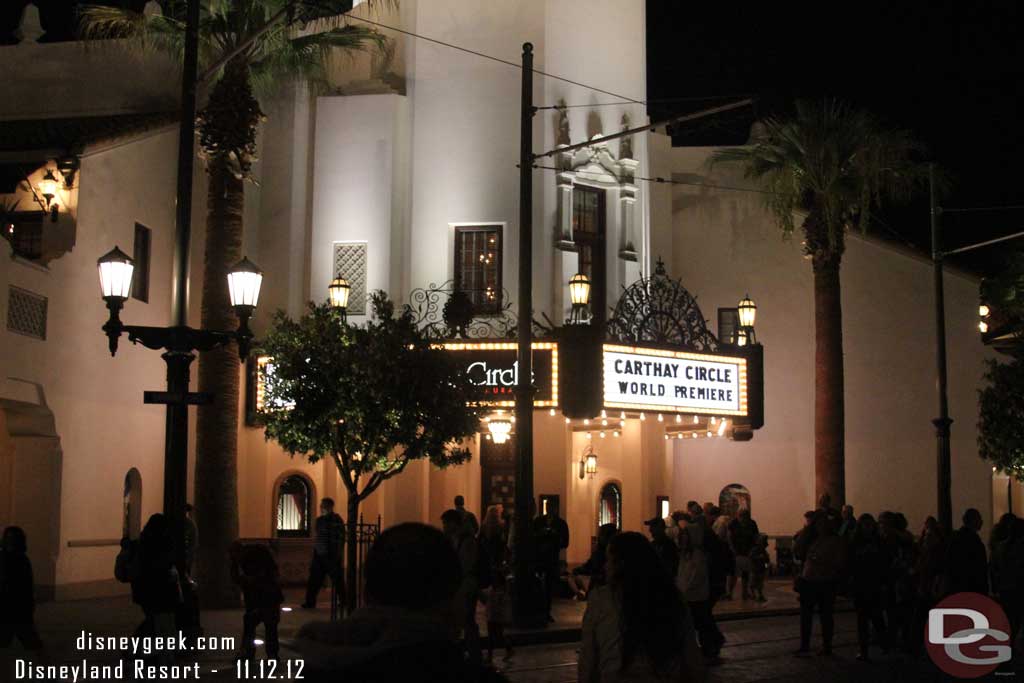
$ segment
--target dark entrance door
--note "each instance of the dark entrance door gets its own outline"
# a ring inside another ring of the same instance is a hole
[[[515,438],[512,437],[502,445],[485,438],[481,440],[481,490],[482,508],[480,517],[482,520],[489,506],[502,503],[507,514],[514,509],[515,459]]]

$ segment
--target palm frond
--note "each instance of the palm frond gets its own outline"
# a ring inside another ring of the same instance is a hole
[[[259,50],[265,55],[251,64],[251,74],[254,90],[259,94],[266,94],[273,91],[274,86],[282,80],[306,79],[313,89],[322,91],[327,85],[326,73],[331,60],[340,56],[381,46],[386,39],[381,33],[365,27],[348,25],[322,32],[291,38],[284,29],[267,34]]]
[[[86,5],[80,9],[82,36],[87,39],[126,39],[129,45],[143,52],[159,52],[180,60],[183,53],[185,26],[182,21],[174,17],[157,14],[148,16],[141,13],[119,8],[94,5]]]
[[[767,193],[766,204],[786,235],[794,230],[794,211],[813,216],[813,223],[826,231],[827,249],[842,254],[844,231],[852,227],[867,229],[874,208],[883,200],[904,198],[920,186],[927,175],[927,166],[920,161],[926,150],[908,132],[887,127],[870,113],[854,109],[837,100],[797,102],[795,114],[784,119],[770,118],[761,123],[762,132],[745,147],[717,150],[710,159],[711,166],[721,163],[741,164],[747,177],[759,180]]]

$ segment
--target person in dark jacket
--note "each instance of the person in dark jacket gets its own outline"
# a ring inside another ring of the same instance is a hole
[[[268,548],[261,545],[244,545],[236,541],[232,546],[230,552],[232,580],[242,589],[244,606],[241,658],[252,660],[255,655],[255,629],[260,623],[264,624],[266,653],[269,659],[277,660],[279,651],[278,627],[280,620],[280,612],[284,597],[281,589],[277,564]]]
[[[4,530],[2,538],[2,550],[0,550],[0,648],[7,648],[16,636],[26,650],[37,650],[44,646],[34,624],[34,581],[31,563],[27,555],[27,539],[22,527],[10,526]]]
[[[823,646],[821,654],[831,656],[834,631],[833,614],[837,585],[845,570],[846,560],[846,543],[836,535],[836,520],[826,512],[820,510],[816,513],[815,528],[815,540],[808,546],[798,585],[800,596],[800,647],[796,652],[797,656],[809,653],[814,609],[819,610],[822,629]]]
[[[536,517],[533,523],[533,539],[538,573],[544,575],[544,605],[548,622],[555,622],[551,612],[551,604],[559,582],[561,565],[560,552],[569,546],[569,529],[564,519],[560,518],[556,506],[549,504],[547,513]]]
[[[179,575],[174,562],[174,545],[169,520],[163,514],[157,513],[150,517],[140,535],[138,564],[132,584],[132,591],[134,598],[142,608],[153,635],[157,637],[171,637],[175,631],[177,611],[182,602]],[[173,651],[161,650],[157,657],[158,664],[173,664]]]
[[[947,550],[946,561],[946,594],[950,595],[961,592],[973,592],[987,595],[989,590],[988,581],[988,570],[985,546],[979,535],[983,525],[982,517],[979,511],[970,507],[962,514],[963,526],[952,534]]]
[[[1009,645],[1014,646],[1024,618],[1024,520],[1007,513],[1010,517],[1005,523],[1001,520],[1005,527],[997,540],[993,539],[991,552],[992,562],[992,591],[1008,617],[1010,628]]]
[[[734,588],[738,578],[741,582],[741,600],[747,600],[751,598],[749,586],[750,576],[750,554],[760,534],[757,524],[751,517],[750,509],[740,509],[737,518],[728,523],[728,543],[735,557],[735,568],[728,580],[727,598],[732,599]]]
[[[651,537],[651,543],[662,564],[665,568],[668,575],[674,578],[677,574],[679,558],[679,549],[675,542],[668,537],[666,524],[663,518],[655,517],[645,522],[649,529]]]
[[[315,608],[318,595],[325,577],[330,577],[336,595],[343,598],[345,594],[342,570],[342,557],[345,540],[345,531],[344,522],[340,516],[334,512],[334,500],[325,496],[321,502],[320,508],[321,514],[315,521],[315,540],[305,600],[301,607],[308,609]]]
[[[882,609],[890,562],[879,532],[878,524],[871,514],[862,514],[856,522],[850,543],[850,556],[853,600],[857,616],[857,630],[859,650],[858,659],[865,661],[869,659],[870,627],[873,626],[878,637],[885,643],[885,623],[882,613]]]

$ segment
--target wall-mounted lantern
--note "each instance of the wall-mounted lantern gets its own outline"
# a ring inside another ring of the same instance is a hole
[[[577,273],[568,282],[570,299],[572,306],[571,314],[569,322],[575,324],[580,324],[584,322],[587,317],[587,307],[588,309],[591,290],[591,283],[588,277],[582,273]]]
[[[335,277],[332,281],[328,288],[329,301],[331,305],[339,311],[343,320],[347,318],[347,310],[351,288],[350,284],[345,278],[339,277]]]

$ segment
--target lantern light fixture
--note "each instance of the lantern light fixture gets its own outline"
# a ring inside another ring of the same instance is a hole
[[[333,279],[328,288],[329,301],[332,307],[338,310],[344,316],[346,315],[351,291],[351,286],[347,279],[339,276]]]
[[[494,443],[499,444],[503,444],[507,442],[511,433],[512,427],[511,421],[503,418],[492,418],[487,423],[489,432]]]
[[[743,329],[738,329],[736,332],[736,346],[742,347],[747,345],[748,339],[747,331]]]
[[[639,419],[642,421],[646,421],[646,415],[643,411],[642,413],[641,411]]]
[[[577,273],[571,277],[568,284],[569,288],[570,299],[572,306],[570,319],[569,323],[580,324],[584,322],[587,315],[586,311],[589,304],[591,289],[591,283],[589,278],[583,273]]]
[[[753,300],[751,300],[748,293],[738,304],[737,311],[741,327],[748,328],[753,328],[755,324],[757,307]]]
[[[986,321],[983,320],[978,322],[978,328],[981,333],[984,334],[988,332],[989,326]]]
[[[113,300],[121,304],[130,296],[134,265],[134,261],[116,246],[112,250],[97,260],[102,298],[107,302],[109,307]]]
[[[585,457],[585,472],[590,478],[594,478],[596,476],[598,467],[598,461],[597,456],[593,451],[589,451]]]
[[[989,316],[991,311],[988,305],[984,304],[979,304],[979,316],[984,318]]]
[[[257,306],[263,277],[261,269],[248,259],[243,257],[239,262],[234,265],[228,274],[229,293],[231,304],[237,311],[241,308],[249,309],[249,314]]]

